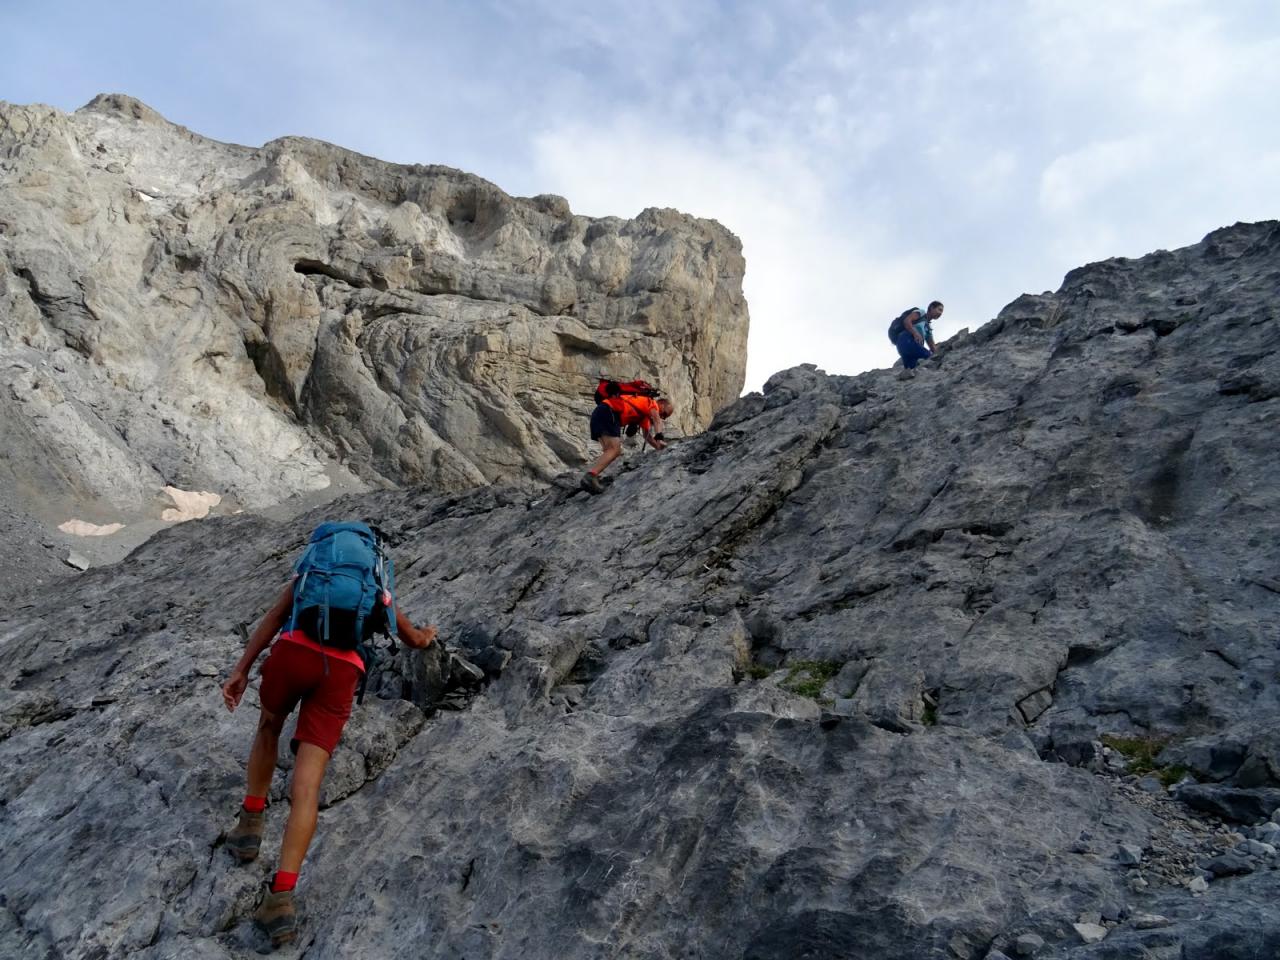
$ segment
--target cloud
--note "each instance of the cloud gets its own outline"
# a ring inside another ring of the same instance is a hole
[[[1075,215],[1083,204],[1114,185],[1139,175],[1153,157],[1153,147],[1144,137],[1095,143],[1056,158],[1046,167],[1040,178],[1039,200],[1041,208],[1051,216]]]
[[[881,327],[909,302],[937,298],[949,304],[942,334],[981,322],[1022,291],[1050,288],[1081,262],[1187,243],[1228,222],[1280,214],[1280,125],[1269,122],[1280,83],[1280,6],[1273,0],[1036,0],[991,4],[912,0],[795,0],[784,7],[766,0],[479,0],[466,4],[229,1],[213,11],[137,0],[123,19],[112,6],[71,0],[66,5],[0,5],[0,30],[18,38],[0,64],[0,87],[9,98],[74,108],[101,90],[125,90],[200,133],[247,144],[290,133],[315,136],[385,159],[461,166],[519,194],[562,192],[583,213],[632,215],[646,206],[668,205],[720,220],[744,240],[752,329],[748,383],[755,385],[780,366],[807,360],[847,373],[894,360]]]
[[[850,373],[896,359],[883,331],[908,300],[929,299],[928,289],[936,278],[937,264],[923,252],[885,253],[856,239],[860,233],[872,242],[881,234],[878,226],[831,215],[834,210],[827,189],[801,154],[785,146],[747,154],[731,152],[722,144],[672,134],[658,122],[625,117],[602,129],[562,126],[548,128],[535,140],[534,161],[538,179],[572,198],[574,209],[587,214],[633,216],[646,206],[669,206],[725,224],[741,238],[747,262],[745,289],[753,319],[747,377],[747,389],[757,389],[776,369],[813,361],[831,372]]]

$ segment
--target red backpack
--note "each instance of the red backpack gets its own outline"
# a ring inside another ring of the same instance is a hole
[[[607,397],[630,396],[640,396],[654,398],[660,396],[660,391],[644,380],[639,379],[627,381],[620,381],[602,378],[597,385],[594,396],[597,404],[603,403]]]

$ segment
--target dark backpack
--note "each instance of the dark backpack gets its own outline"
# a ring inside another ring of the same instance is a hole
[[[603,403],[606,398],[628,395],[655,398],[660,395],[660,391],[645,381],[640,379],[624,381],[602,378],[597,385],[594,396],[597,404]]]
[[[303,554],[296,563],[290,629],[301,627],[320,644],[340,649],[353,650],[365,645],[375,632],[384,632],[395,638],[394,568],[378,537],[368,525],[360,522],[325,522],[316,527]]]
[[[913,312],[917,312],[918,308],[911,308],[905,311],[892,321],[888,329],[888,337],[890,341],[896,344],[897,339],[905,331],[905,318]]]

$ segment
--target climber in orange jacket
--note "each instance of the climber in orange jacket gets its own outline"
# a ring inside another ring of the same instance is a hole
[[[621,434],[624,427],[643,431],[644,441],[658,451],[666,447],[663,431],[663,420],[672,416],[674,408],[669,399],[619,393],[602,397],[591,415],[590,424],[591,439],[600,441],[602,454],[581,481],[582,488],[593,494],[602,493],[604,489],[599,476],[622,452]]]

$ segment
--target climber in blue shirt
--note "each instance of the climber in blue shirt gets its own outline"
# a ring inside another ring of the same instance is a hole
[[[915,306],[904,312],[891,327],[891,337],[903,361],[904,368],[913,369],[922,360],[933,356],[937,348],[933,337],[932,322],[940,317],[945,307],[940,301],[934,300],[925,312]]]

